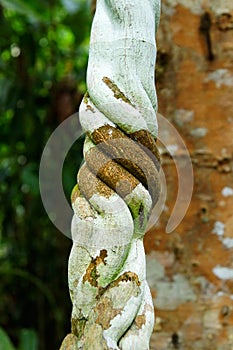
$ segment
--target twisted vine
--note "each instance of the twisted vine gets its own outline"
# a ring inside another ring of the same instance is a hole
[[[71,196],[74,213],[72,224],[73,245],[69,260],[69,286],[72,303],[72,333],[64,339],[61,349],[106,350],[120,349],[125,350],[137,349],[142,350],[149,349],[149,342],[154,322],[154,312],[152,300],[145,274],[145,256],[143,242],[146,226],[151,209],[158,199],[159,191],[158,173],[159,169],[159,157],[156,145],[157,129],[156,113],[157,103],[154,81],[154,69],[156,53],[155,38],[155,30],[159,21],[160,1],[156,0],[98,0],[92,27],[87,77],[88,93],[84,98],[80,107],[80,122],[87,136],[84,147],[84,163],[78,172],[77,183]]]

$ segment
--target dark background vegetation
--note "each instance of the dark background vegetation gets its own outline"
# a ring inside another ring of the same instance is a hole
[[[92,16],[91,3],[85,0],[42,0],[36,1],[12,0],[0,0],[0,197],[1,201],[0,224],[0,327],[6,331],[14,346],[18,347],[23,328],[33,330],[38,340],[38,350],[58,349],[62,339],[70,329],[69,318],[71,310],[67,284],[67,261],[71,244],[70,240],[57,231],[48,218],[41,202],[39,190],[38,172],[41,154],[49,136],[56,126],[77,110],[85,88],[85,77],[90,26]],[[64,186],[68,197],[75,182],[75,178],[81,157],[81,148],[79,140],[71,149],[64,168]],[[0,338],[0,348],[4,350],[3,345]]]

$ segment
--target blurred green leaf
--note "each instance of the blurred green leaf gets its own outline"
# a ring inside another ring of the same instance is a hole
[[[35,1],[25,2],[27,1],[21,0],[0,0],[0,4],[4,7],[11,10],[15,11],[26,16],[33,22],[45,22],[49,20],[47,13],[45,12],[46,8],[45,3],[40,1],[39,2]]]
[[[58,46],[61,50],[68,49],[73,45],[75,41],[75,37],[73,33],[68,26],[60,25],[57,30],[57,40]]]
[[[33,164],[28,164],[23,168],[22,173],[22,185],[27,186],[28,188],[28,192],[29,192],[34,195],[38,195],[39,193],[39,187],[38,172],[36,166]]]
[[[20,338],[19,349],[17,350],[37,350],[38,348],[38,340],[37,335],[35,331],[30,329],[22,329],[20,333]]]
[[[7,334],[1,327],[0,329],[0,350],[17,350],[14,347]]]

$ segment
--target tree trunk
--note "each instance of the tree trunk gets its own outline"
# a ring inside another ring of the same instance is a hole
[[[213,1],[163,0],[162,5],[162,15],[157,38],[158,49],[156,75],[159,110],[176,128],[188,147],[193,164],[194,176],[194,186],[192,200],[188,211],[182,222],[172,234],[166,235],[164,229],[175,204],[178,180],[175,164],[166,150],[162,151],[163,167],[167,182],[167,194],[166,209],[161,216],[156,228],[147,233],[144,244],[147,255],[147,279],[153,296],[155,293],[156,314],[155,331],[151,339],[151,350],[169,349],[201,350],[218,349],[231,349],[233,345],[233,297],[233,209],[233,146],[232,142],[233,128],[233,2],[226,0]],[[179,148],[174,153],[174,158],[183,159]],[[170,148],[176,146],[175,140],[170,138]],[[210,36],[211,49],[208,45]]]
[[[69,286],[71,299],[73,304],[72,317],[72,333],[64,339],[61,349],[84,349],[89,350],[120,349],[125,350],[134,349],[143,350],[148,349],[154,322],[154,310],[151,296],[146,279],[143,238],[150,213],[159,196],[159,157],[155,142],[157,135],[157,122],[156,117],[157,101],[154,83],[154,69],[156,52],[155,41],[155,30],[158,24],[160,9],[160,2],[156,0],[98,0],[92,27],[87,79],[88,92],[84,98],[80,107],[80,122],[87,135],[84,147],[85,162],[79,171],[77,184],[72,193],[72,202],[74,213],[72,224],[72,233],[73,245],[69,260]]]

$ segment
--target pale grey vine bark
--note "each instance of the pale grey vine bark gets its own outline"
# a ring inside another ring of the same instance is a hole
[[[101,350],[105,349],[140,350],[148,349],[154,322],[154,310],[151,295],[146,280],[143,238],[150,212],[159,195],[158,173],[159,169],[159,158],[155,142],[157,135],[157,122],[156,118],[157,102],[154,80],[154,72],[156,52],[155,33],[158,24],[160,11],[160,0],[98,0],[92,27],[87,78],[88,92],[84,98],[80,107],[80,122],[87,134],[84,149],[85,162],[79,171],[77,182],[72,194],[72,202],[74,213],[72,224],[73,245],[69,260],[69,288],[73,306],[72,315],[72,333],[65,338],[61,346],[61,350],[70,349]]]

